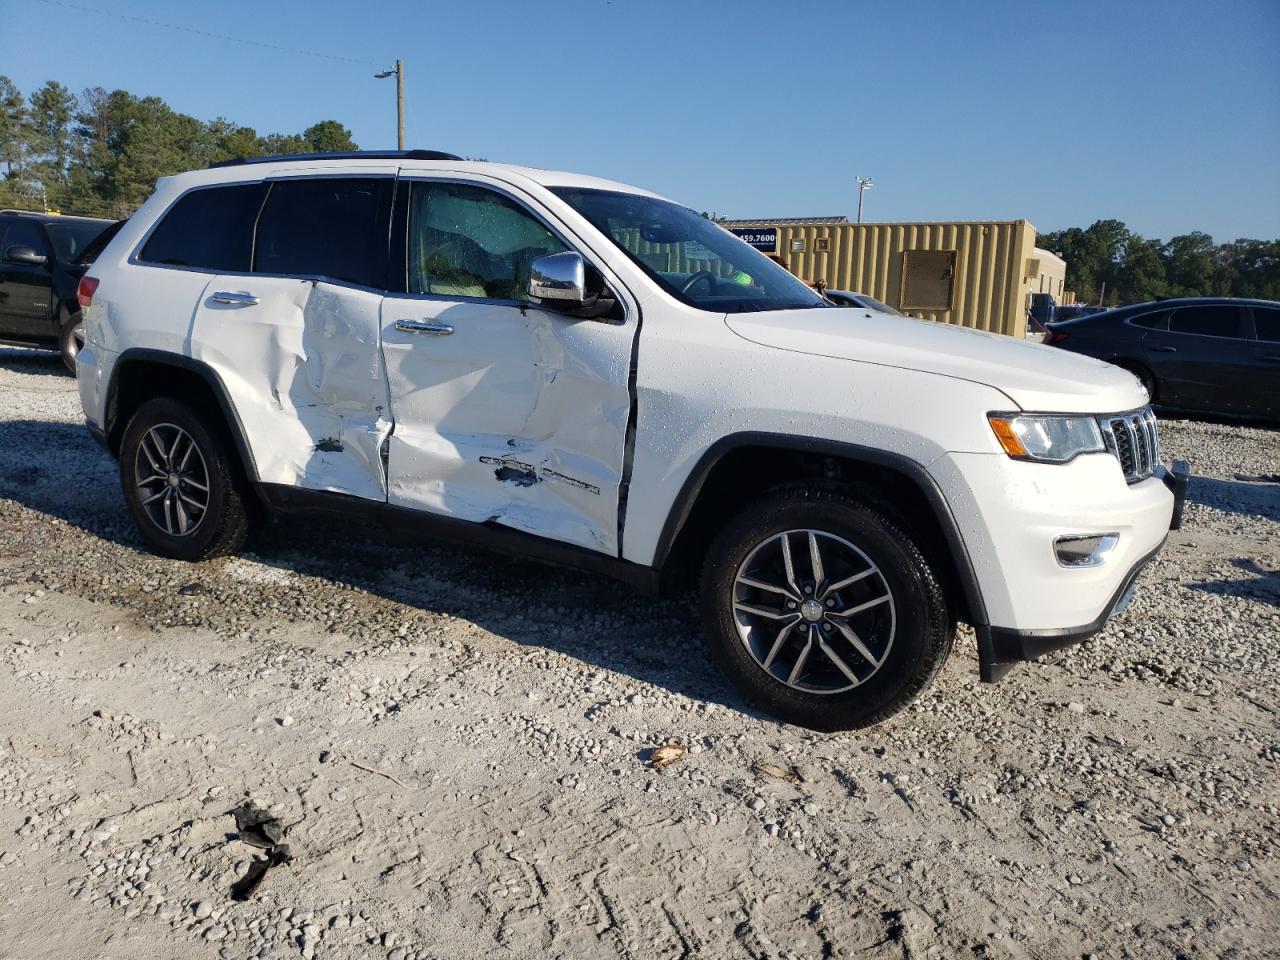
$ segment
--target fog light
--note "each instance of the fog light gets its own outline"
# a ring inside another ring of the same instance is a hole
[[[1054,543],[1055,554],[1059,565],[1070,568],[1095,567],[1104,564],[1119,541],[1118,534],[1114,533],[1058,537]]]

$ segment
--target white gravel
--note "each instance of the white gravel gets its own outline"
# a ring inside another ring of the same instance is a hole
[[[122,508],[114,466],[83,430],[74,386],[51,356],[0,349],[0,957],[304,957],[417,959],[478,957],[1271,957],[1280,941],[1277,769],[1280,745],[1280,431],[1173,420],[1161,425],[1167,455],[1190,459],[1194,474],[1185,525],[1142,579],[1137,600],[1096,639],[990,686],[977,684],[972,636],[962,636],[938,683],[916,706],[880,729],[824,736],[776,723],[741,704],[705,663],[690,603],[645,599],[607,581],[453,548],[385,544],[362,529],[294,522],[272,530],[243,557],[189,566],[145,553]],[[235,839],[231,811],[246,796],[272,809],[286,826],[293,862],[272,869],[249,902],[232,902],[228,891],[258,852]],[[677,737],[689,752],[660,773],[646,765],[647,750]]]

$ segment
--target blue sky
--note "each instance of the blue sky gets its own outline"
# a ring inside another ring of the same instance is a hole
[[[26,93],[51,78],[76,90],[95,85],[161,96],[177,109],[207,120],[219,114],[263,132],[297,132],[320,118],[340,119],[363,147],[394,147],[394,82],[370,76],[398,56],[406,60],[408,145],[611,177],[654,189],[695,207],[739,217],[853,214],[855,173],[874,176],[865,211],[868,220],[1028,219],[1045,231],[1114,216],[1150,238],[1203,229],[1219,239],[1280,236],[1280,2],[1276,0],[1019,2],[780,2],[776,0],[489,0],[350,3],[325,0],[227,0],[203,4],[137,0],[0,0],[0,66]],[[135,17],[362,61],[355,63],[251,46],[122,19]]]

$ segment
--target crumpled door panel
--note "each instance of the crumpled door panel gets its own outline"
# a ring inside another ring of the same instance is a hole
[[[260,481],[386,500],[386,481],[380,447],[392,428],[379,346],[381,294],[318,281],[256,276],[218,276],[207,286],[194,318],[190,356],[211,366],[223,380],[243,426]],[[222,291],[250,293],[260,300],[255,306],[214,303],[211,294]]]

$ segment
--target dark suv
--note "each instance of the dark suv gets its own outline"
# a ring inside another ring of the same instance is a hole
[[[76,289],[81,276],[119,228],[119,223],[109,220],[7,210],[0,211],[0,343],[56,349],[74,374],[76,354],[84,340]]]

